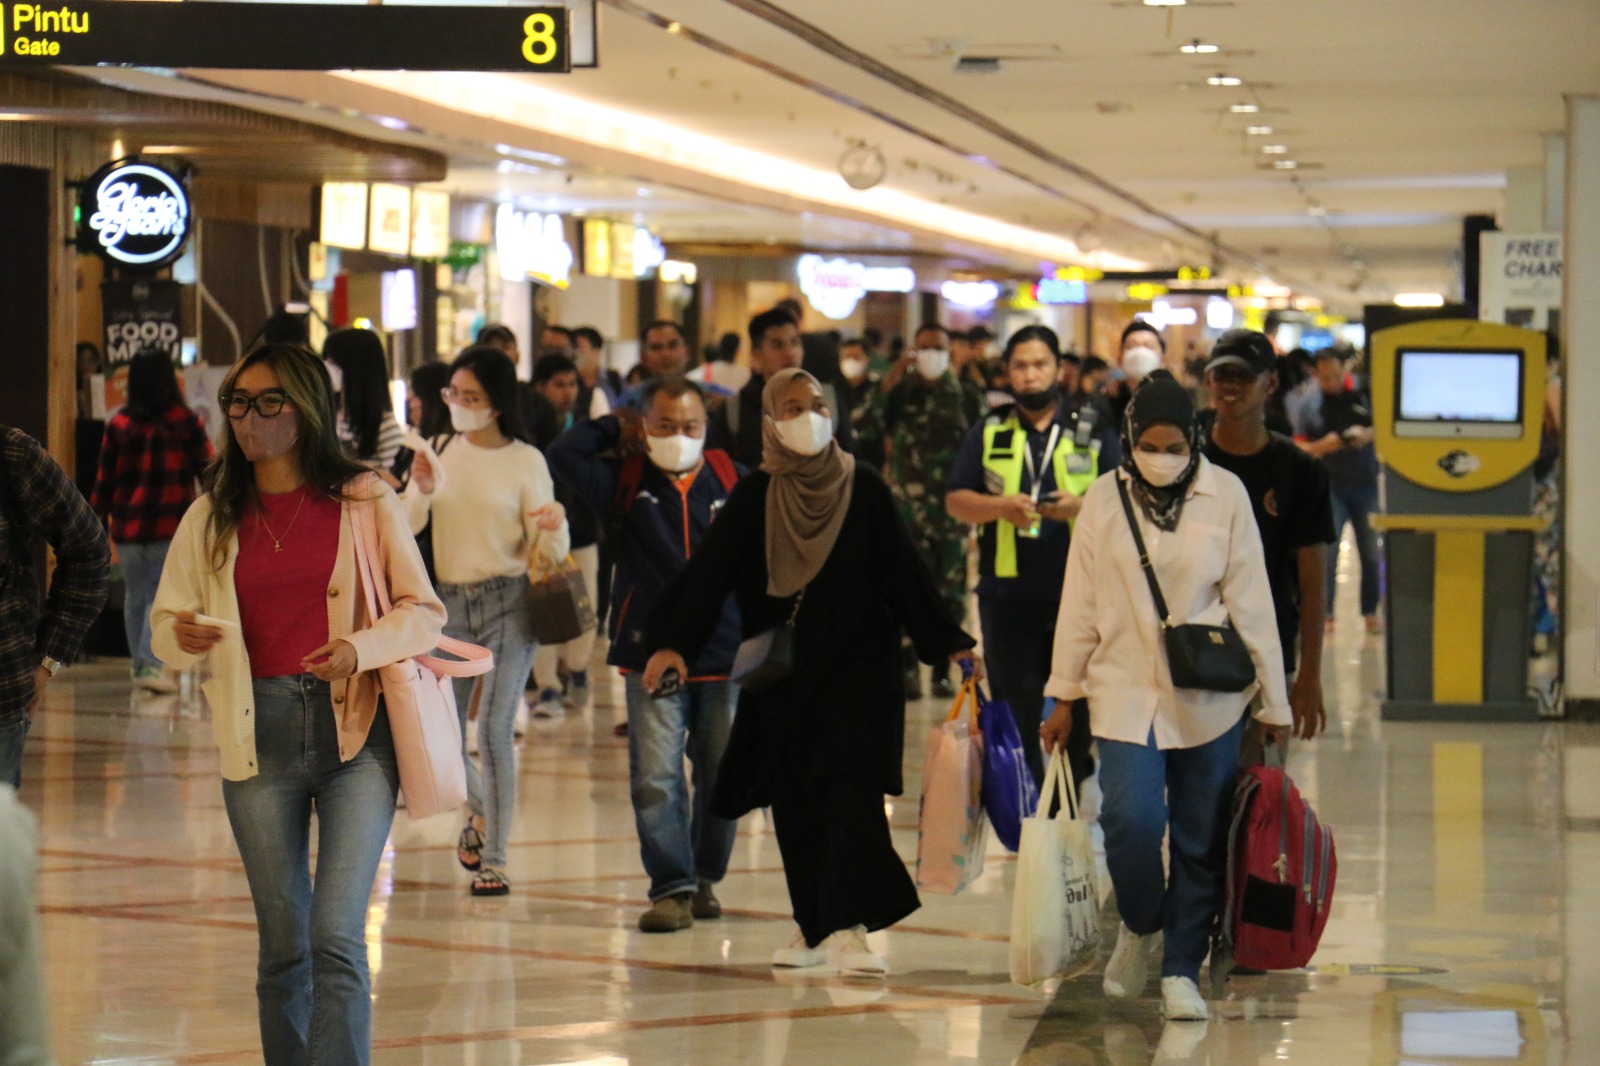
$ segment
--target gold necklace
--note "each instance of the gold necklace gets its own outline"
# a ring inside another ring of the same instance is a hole
[[[274,544],[274,552],[282,553],[281,540],[283,538],[275,535],[265,521],[264,517],[265,507],[258,505],[258,523],[265,531]],[[299,502],[289,524],[282,536],[286,537],[297,519],[306,496],[303,485]]]

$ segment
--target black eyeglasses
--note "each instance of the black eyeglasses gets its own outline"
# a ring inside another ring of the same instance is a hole
[[[223,401],[227,417],[232,420],[241,420],[253,409],[261,418],[273,418],[280,414],[288,401],[286,392],[280,389],[271,389],[253,397],[240,393],[231,393],[223,397]]]

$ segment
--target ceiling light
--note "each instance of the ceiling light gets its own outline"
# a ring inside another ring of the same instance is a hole
[[[672,21],[667,24],[666,31],[672,34],[678,34],[682,32],[682,26],[680,22]]]
[[[1260,149],[1262,153],[1272,155],[1280,155],[1287,154],[1289,150],[1288,146],[1280,144],[1272,144],[1268,145],[1263,145]]]
[[[1288,159],[1274,160],[1273,165],[1275,169],[1284,170],[1293,170],[1298,168],[1298,162]]]
[[[0,121],[26,121],[32,117],[30,114],[21,112],[0,112]]]
[[[1246,128],[1247,135],[1256,136],[1269,136],[1275,132],[1273,127],[1262,125],[1253,125]]]
[[[1218,73],[1207,78],[1207,84],[1216,87],[1236,87],[1243,84],[1242,79],[1237,77],[1223,73]]]
[[[1442,307],[1445,302],[1444,297],[1437,293],[1401,293],[1394,296],[1393,301],[1396,306],[1418,308],[1431,308]]]
[[[1144,6],[1161,7],[1166,7],[1185,6],[1189,0],[1143,0]]]
[[[1220,50],[1218,45],[1204,42],[1197,38],[1179,47],[1183,54],[1211,54],[1216,53]]]
[[[1260,109],[1259,105],[1252,103],[1236,103],[1230,106],[1229,111],[1235,114],[1249,114],[1258,113]]]

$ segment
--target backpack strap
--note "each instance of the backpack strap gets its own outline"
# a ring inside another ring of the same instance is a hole
[[[713,471],[725,491],[731,491],[739,479],[737,470],[730,456],[724,451],[720,449],[709,449],[704,454],[704,458]]]
[[[622,462],[613,494],[613,512],[617,517],[625,514],[630,510],[637,496],[645,467],[646,456],[640,453],[627,455]]]

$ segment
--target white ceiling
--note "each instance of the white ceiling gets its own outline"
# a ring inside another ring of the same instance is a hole
[[[454,100],[426,75],[341,76],[197,72],[208,83],[246,90],[261,107],[447,151],[458,191],[519,198],[531,206],[635,216],[670,240],[784,241],[830,247],[907,247],[1024,267],[1040,258],[1001,222],[1057,240],[1090,234],[1108,252],[1159,265],[1207,261],[1212,251],[1189,231],[1215,235],[1237,275],[1266,275],[1346,307],[1411,290],[1453,291],[1462,215],[1502,210],[1506,168],[1542,165],[1545,137],[1563,127],[1563,93],[1600,93],[1600,3],[1595,0],[1226,0],[1177,8],[1148,8],[1133,0],[1044,0],[1008,5],[915,0],[793,0],[782,9],[757,0],[602,0],[599,69],[522,79],[528,92],[552,92],[654,121],[666,142],[696,136],[818,172],[812,190],[764,190],[707,175],[690,163],[585,142],[584,131],[532,128],[498,97],[517,95],[513,82],[474,82]],[[957,234],[887,222],[874,206],[880,193],[899,193],[972,213],[971,233]],[[854,142],[875,145],[889,161],[884,185],[868,195],[850,193],[833,173],[839,155]],[[558,154],[568,162],[563,171],[506,165],[495,143]],[[1013,56],[992,76],[954,73],[955,54]],[[1301,169],[1277,172],[1257,149],[1267,143],[1285,145]],[[1216,56],[1181,56],[1178,44],[1196,37],[1223,47]],[[1000,126],[991,130],[918,89],[916,82]],[[1210,88],[1204,79],[1223,70],[1246,81],[1238,88]],[[375,125],[376,114],[404,120],[399,133]],[[1228,114],[1229,103],[1259,104],[1257,115]],[[893,85],[871,60],[916,83]],[[1250,123],[1275,127],[1271,137],[1246,136]]]

